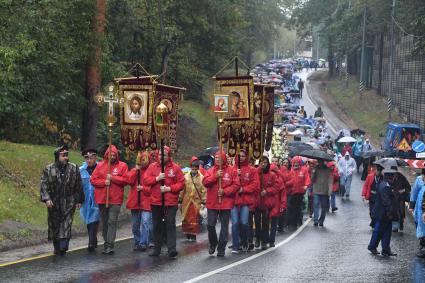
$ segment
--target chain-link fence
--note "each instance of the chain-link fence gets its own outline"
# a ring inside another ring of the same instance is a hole
[[[424,130],[425,126],[425,56],[412,54],[414,43],[414,37],[396,34],[394,40],[393,61],[394,65],[393,67],[392,94],[391,96],[393,108],[397,110],[407,118],[409,122],[418,123]],[[388,34],[380,34],[375,36],[373,52],[372,81],[372,87],[376,89],[381,96],[387,97],[389,88],[389,76],[390,38]]]

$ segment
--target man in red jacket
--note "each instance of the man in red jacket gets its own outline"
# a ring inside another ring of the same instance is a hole
[[[206,206],[208,210],[208,223],[207,223],[209,243],[210,243],[209,252],[210,256],[214,254],[217,247],[217,256],[222,257],[224,256],[228,238],[228,230],[230,214],[231,209],[234,207],[235,195],[240,188],[240,184],[238,179],[237,172],[234,168],[228,165],[226,155],[224,151],[218,151],[215,155],[215,165],[207,171],[202,182],[207,189]],[[220,216],[221,227],[219,239],[217,239],[216,227],[217,219]],[[222,165],[220,171],[219,168],[220,161]],[[221,188],[218,187],[221,178]]]
[[[257,169],[261,172],[259,173],[260,183],[260,196],[259,209],[257,214],[256,225],[261,225],[261,248],[264,250],[268,248],[267,244],[270,244],[270,247],[274,247],[274,239],[273,231],[270,231],[270,218],[272,218],[272,210],[276,216],[276,211],[279,211],[280,204],[280,200],[279,196],[282,185],[280,179],[270,168],[270,164],[268,156],[263,156],[261,160],[260,167]],[[274,233],[276,233],[277,221],[276,217],[274,223]],[[272,232],[272,235],[269,233]],[[271,239],[273,242],[270,242]]]
[[[292,164],[290,174],[290,180],[287,184],[290,188],[288,192],[290,196],[290,201],[288,204],[288,217],[289,223],[288,223],[291,228],[296,228],[302,221],[302,208],[304,195],[307,189],[311,182],[308,170],[306,167],[302,166],[302,161],[301,157],[297,156],[292,159]]]
[[[259,183],[257,170],[249,164],[247,153],[245,150],[241,150],[236,160],[235,168],[238,174],[240,185],[235,197],[235,206],[231,209],[232,229],[232,253],[239,253],[240,244],[238,239],[241,239],[242,245],[242,249],[247,252],[248,248],[248,234],[249,226],[248,228],[249,207],[255,204],[256,196],[259,192]]]
[[[119,161],[118,152],[117,148],[112,144],[106,151],[104,155],[104,159],[98,164],[91,177],[91,182],[95,189],[94,195],[95,201],[99,206],[101,214],[102,227],[103,227],[102,235],[104,239],[104,251],[101,253],[112,255],[114,252],[114,244],[116,236],[116,232],[118,217],[123,199],[124,186],[127,184],[125,176],[128,170],[127,164],[123,162]],[[111,170],[109,175],[108,171],[108,155],[111,150]],[[106,203],[107,187],[109,187],[109,207],[106,209]]]
[[[126,206],[131,212],[132,230],[134,238],[134,251],[146,251],[148,246],[152,246],[150,242],[153,230],[150,197],[150,190],[149,186],[144,185],[144,175],[150,163],[149,158],[149,153],[145,151],[140,153],[139,151],[136,162],[136,167],[131,170],[127,173],[127,181],[131,188],[128,197]]]
[[[183,190],[185,183],[184,175],[180,167],[174,163],[171,157],[171,149],[168,147],[164,147],[164,173],[162,173],[161,162],[163,156],[159,152],[158,161],[150,165],[145,174],[145,182],[144,184],[151,187],[150,191],[153,226],[153,231],[155,247],[150,256],[159,256],[161,251],[162,241],[165,234],[167,241],[168,255],[170,258],[174,258],[178,255],[176,248],[176,215],[178,207],[178,200],[180,191]]]

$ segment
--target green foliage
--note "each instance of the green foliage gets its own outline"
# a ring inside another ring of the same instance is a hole
[[[107,0],[106,29],[102,49],[102,84],[107,84],[112,78],[130,75],[125,72],[138,61],[152,74],[164,73],[161,78],[162,82],[187,87],[186,98],[205,102],[205,96],[211,76],[222,67],[224,63],[235,55],[239,55],[248,63],[256,63],[255,54],[269,54],[273,38],[283,19],[282,4],[290,0],[215,0],[149,0],[145,1],[127,0]],[[77,142],[81,132],[81,113],[84,103],[87,58],[96,39],[89,28],[97,5],[95,0],[59,1],[55,0],[21,1],[4,0],[0,4],[0,53],[0,136],[12,141],[45,144],[60,143],[65,133]],[[51,132],[45,121],[57,130]]]

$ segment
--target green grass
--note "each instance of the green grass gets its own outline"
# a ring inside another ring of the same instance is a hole
[[[45,166],[54,161],[53,152],[55,148],[50,146],[44,146],[24,144],[18,144],[5,141],[0,141],[0,181],[0,223],[6,220],[11,220],[40,226],[41,225],[45,226],[47,222],[47,212],[45,206],[40,202],[39,191],[39,184],[42,171]],[[84,161],[78,151],[70,151],[70,161],[79,165]],[[81,223],[80,218],[75,216],[75,222],[77,225]]]
[[[188,166],[191,156],[198,155],[200,151],[207,147],[215,146],[217,142],[215,137],[216,125],[216,118],[212,110],[209,108],[196,102],[187,100],[181,103],[180,120],[178,138],[178,154],[176,159],[178,160],[180,165],[184,166]]]
[[[371,136],[373,141],[380,141],[380,134],[385,134],[388,117],[386,98],[378,95],[375,90],[366,90],[360,100],[358,90],[358,82],[352,78],[349,82],[347,89],[345,86],[345,81],[337,79],[329,79],[326,72],[321,72],[311,77],[312,80],[321,81],[324,83],[327,94],[331,96],[342,110],[345,113],[352,119],[359,128],[363,129]],[[393,111],[391,122],[405,122],[402,117]]]

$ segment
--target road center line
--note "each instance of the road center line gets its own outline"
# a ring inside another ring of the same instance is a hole
[[[303,225],[298,228],[295,232],[286,239],[283,241],[277,244],[275,248],[270,248],[261,252],[255,254],[242,260],[233,263],[229,265],[227,265],[223,267],[209,272],[194,278],[186,281],[184,281],[184,283],[188,283],[197,282],[201,280],[221,272],[250,261],[255,259],[268,253],[273,251],[278,248],[288,243],[289,242],[302,232],[306,226],[310,223],[311,219],[312,218],[308,218],[304,223]]]

